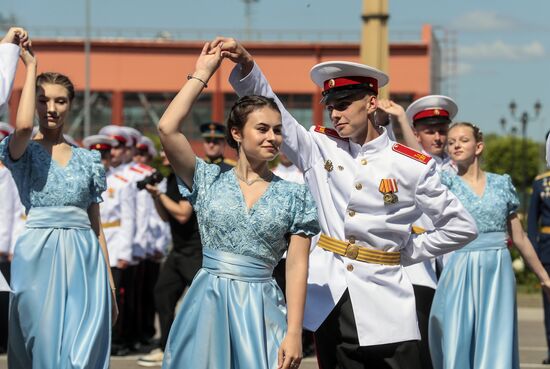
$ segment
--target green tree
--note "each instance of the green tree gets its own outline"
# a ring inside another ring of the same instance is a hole
[[[485,147],[483,155],[482,164],[483,169],[487,171],[502,174],[506,173],[510,175],[513,183],[519,191],[522,187],[525,174],[527,187],[529,188],[534,178],[538,173],[541,163],[541,145],[529,139],[526,140],[526,149],[524,153],[522,138],[513,136],[500,136],[492,134],[485,136]]]

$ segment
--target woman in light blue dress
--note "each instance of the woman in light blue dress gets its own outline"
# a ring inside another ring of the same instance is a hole
[[[36,61],[29,49],[22,51],[22,59],[27,69],[26,77],[18,110],[15,132],[0,144],[0,159],[11,172],[28,215],[25,231],[20,236],[15,246],[12,264],[8,354],[9,369],[106,369],[109,365],[111,314],[116,318],[116,305],[111,305],[112,294],[109,285],[113,286],[103,237],[100,228],[98,204],[106,185],[104,169],[98,152],[92,152],[68,145],[64,140],[62,130],[74,96],[74,88],[68,77],[55,73],[44,73],[36,78]],[[35,107],[40,124],[40,132],[31,140]]]
[[[203,247],[203,266],[196,276],[183,301],[181,308],[171,329],[164,357],[163,368],[224,369],[252,368],[257,369],[298,368],[302,357],[301,338],[310,238],[319,232],[316,210],[312,197],[305,186],[285,181],[273,175],[267,163],[277,156],[282,141],[280,113],[274,101],[260,96],[250,96],[239,99],[232,109],[228,121],[228,144],[239,151],[237,165],[233,170],[221,174],[219,166],[207,164],[196,157],[188,141],[181,132],[180,123],[189,113],[194,102],[222,62],[221,47],[210,50],[206,43],[196,64],[196,69],[165,112],[159,123],[159,134],[166,153],[180,181],[180,190],[191,202],[197,215]],[[287,247],[287,304],[272,275],[273,270]]]
[[[431,309],[429,328],[430,351],[435,369],[519,369],[515,291],[515,280],[507,244],[508,233],[524,259],[538,277],[545,292],[550,295],[550,278],[539,261],[516,213],[519,201],[509,176],[485,172],[480,169],[480,159],[483,149],[482,135],[477,127],[469,123],[456,123],[449,129],[447,142],[449,154],[458,167],[458,174],[443,172],[442,181],[460,200],[476,221],[479,233],[476,240],[452,254],[441,275]]]

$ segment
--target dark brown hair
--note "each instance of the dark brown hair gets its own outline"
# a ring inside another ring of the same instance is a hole
[[[280,114],[280,111],[274,99],[257,95],[252,95],[239,98],[235,103],[231,109],[227,122],[226,140],[230,147],[238,150],[238,145],[231,133],[231,128],[237,128],[241,133],[250,113],[254,111],[265,107],[270,108],[276,111]]]
[[[450,126],[448,131],[450,132],[450,130],[456,127],[461,127],[459,126],[471,128],[473,132],[473,135],[476,141],[476,143],[483,142],[483,134],[479,128],[475,124],[467,122],[458,122],[454,123]]]
[[[42,87],[45,84],[50,84],[61,85],[67,90],[68,94],[69,102],[73,101],[75,94],[74,86],[68,77],[60,73],[52,72],[44,72],[39,75],[36,80],[36,88]]]

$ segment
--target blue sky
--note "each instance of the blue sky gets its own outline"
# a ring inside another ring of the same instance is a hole
[[[547,20],[550,9],[550,2],[541,0],[458,1],[442,0],[390,0],[390,35],[403,31],[419,33],[422,24],[428,23],[456,31],[458,56],[456,87],[454,97],[460,106],[457,119],[475,122],[486,132],[501,132],[500,117],[507,117],[509,129],[513,120],[509,115],[508,104],[513,98],[517,103],[519,112],[532,109],[535,101],[540,100],[543,106],[539,120],[531,120],[528,126],[528,136],[540,141],[550,126],[550,26]],[[216,34],[218,30],[237,34],[245,25],[244,6],[242,0],[157,0],[153,1],[129,0],[92,0],[92,27],[107,33],[109,28],[152,29],[187,29],[192,31],[209,30],[204,35]],[[319,30],[344,32],[352,35],[360,30],[361,0],[260,0],[251,6],[251,27],[256,30],[302,30],[307,37]],[[84,1],[50,0],[2,0],[2,14],[15,15],[21,24],[33,29],[58,27],[63,32],[71,32],[70,27],[82,27],[84,22]]]

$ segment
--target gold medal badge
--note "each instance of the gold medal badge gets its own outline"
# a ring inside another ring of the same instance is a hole
[[[397,180],[395,179],[382,179],[379,186],[379,190],[383,195],[383,199],[384,203],[388,205],[390,204],[394,204],[398,202],[398,197],[394,194],[398,191]]]
[[[334,169],[333,164],[331,161],[332,160],[326,160],[324,166],[324,167],[326,171],[330,172]]]
[[[109,188],[107,189],[108,197],[110,198],[114,198],[115,189],[113,188]]]

